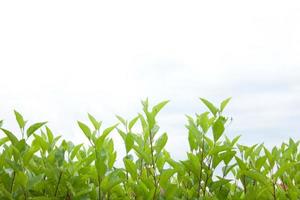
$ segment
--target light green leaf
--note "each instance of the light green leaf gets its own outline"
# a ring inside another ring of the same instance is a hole
[[[98,122],[92,115],[88,113],[88,117],[90,121],[93,125],[96,130],[99,130],[101,126],[101,122]]]
[[[37,130],[47,123],[48,122],[39,122],[37,123],[36,123],[30,126],[27,130],[27,137],[29,137]]]
[[[26,122],[25,122],[23,117],[20,113],[15,110],[14,109],[14,113],[20,129],[22,129],[20,130],[24,129]]]
[[[28,178],[23,172],[19,171],[17,173],[16,171],[15,184],[22,186],[24,188],[25,188],[28,182]]]
[[[247,168],[246,164],[239,158],[236,156],[235,157],[235,158],[237,162],[237,163],[241,170],[246,170]]]
[[[127,125],[127,121],[125,119],[118,115],[116,115],[116,117],[125,127]]]
[[[160,103],[156,105],[152,108],[152,112],[153,116],[156,116],[161,109],[170,101],[168,100],[166,101],[160,102]]]
[[[46,131],[48,140],[50,144],[52,144],[54,136],[53,135],[52,131],[46,126]]]
[[[139,118],[139,116],[136,117],[129,122],[129,127],[128,127],[131,132],[132,127],[133,127]]]
[[[127,153],[131,150],[134,144],[134,135],[133,137],[132,133],[128,133],[126,136],[125,142],[126,152]]]
[[[230,101],[231,100],[231,96],[230,98],[228,98],[221,102],[220,109],[221,113],[222,112]]]
[[[176,174],[176,170],[174,169],[165,169],[167,170],[163,170],[160,176],[160,184],[163,188],[167,188],[167,186],[171,183],[170,179],[174,174],[175,172]]]
[[[80,145],[77,145],[74,147],[70,156],[71,160],[75,159],[73,158],[75,157],[82,146],[82,144],[78,144]]]
[[[102,145],[105,139],[118,125],[119,124],[116,124],[112,126],[105,129],[101,135],[96,141],[96,145],[97,149],[101,148]]]
[[[87,138],[90,140],[92,135],[90,128],[85,124],[79,121],[77,121],[78,124],[81,129]]]
[[[222,135],[225,129],[224,126],[223,119],[219,117],[213,125],[212,130],[213,128],[213,133],[214,141],[217,141]]]
[[[210,102],[207,100],[203,98],[200,98],[200,100],[204,103],[214,116],[216,116],[217,112],[218,114],[218,109]]]
[[[17,137],[13,136],[15,135],[9,131],[5,129],[1,128],[1,129],[6,135],[9,139],[13,145],[17,145],[18,141]]]
[[[4,137],[0,139],[0,147],[8,141],[9,141],[11,140],[7,137]]]
[[[133,179],[136,180],[138,175],[137,171],[137,167],[133,161],[129,159],[124,158],[126,159],[122,160],[124,161],[124,164],[126,169],[130,174]]]
[[[280,177],[290,168],[296,165],[297,163],[299,166],[299,161],[298,163],[288,162],[286,163],[285,163],[281,166],[279,168],[275,174],[274,173],[274,178],[276,179]]]
[[[263,174],[253,170],[249,170],[249,171],[242,170],[241,172],[242,174],[247,176],[259,182],[265,184],[263,185],[268,185],[270,183],[267,177],[263,175]]]
[[[156,140],[155,145],[155,147],[154,147],[156,151],[157,154],[159,154],[166,144],[168,139],[168,137],[166,133],[164,133]]]

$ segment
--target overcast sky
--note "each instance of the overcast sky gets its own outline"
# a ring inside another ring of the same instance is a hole
[[[18,131],[17,126],[14,120],[13,109],[17,110],[32,122],[47,120],[54,132],[78,143],[84,141],[75,120],[87,121],[86,113],[89,112],[104,121],[105,127],[115,123],[115,113],[130,119],[141,111],[140,101],[148,96],[151,104],[167,99],[172,100],[161,113],[159,120],[162,131],[167,131],[169,135],[167,149],[179,158],[184,158],[187,148],[187,132],[184,127],[186,121],[185,114],[193,115],[205,111],[197,97],[204,97],[218,104],[221,100],[231,96],[232,100],[228,107],[226,114],[234,119],[226,133],[230,137],[242,134],[241,143],[252,144],[264,142],[268,145],[277,145],[290,137],[300,139],[300,1],[293,1],[186,1],[80,1],[0,1],[0,118],[5,120],[4,127]],[[124,149],[115,133],[116,147],[121,153]]]

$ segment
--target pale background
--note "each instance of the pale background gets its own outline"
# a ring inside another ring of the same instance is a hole
[[[234,119],[226,133],[230,137],[242,134],[241,142],[248,145],[263,142],[268,146],[277,145],[291,137],[299,140],[300,122],[300,6],[299,1],[183,1],[60,1],[0,1],[0,118],[5,120],[4,127],[17,131],[17,125],[14,120],[13,109],[19,110],[30,123],[47,120],[55,133],[79,143],[84,142],[84,138],[76,124],[76,120],[87,122],[87,111],[104,121],[106,127],[116,122],[115,113],[127,118],[133,118],[141,109],[140,101],[148,96],[151,104],[170,98],[170,104],[160,113],[159,122],[163,130],[169,133],[167,148],[175,158],[183,159],[188,148],[185,114],[205,111],[198,98],[203,97],[217,103],[230,96],[233,98],[226,113]],[[118,152],[122,153],[124,148],[117,134],[113,134]]]

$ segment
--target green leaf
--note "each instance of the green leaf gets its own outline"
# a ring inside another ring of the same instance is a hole
[[[48,122],[39,122],[37,123],[36,123],[30,126],[27,130],[27,137],[29,137],[37,130],[47,123]]]
[[[139,157],[145,160],[147,162],[145,163],[149,163],[151,162],[151,158],[149,154],[144,151],[144,150],[140,148],[135,145],[134,144],[133,148],[137,153]]]
[[[51,145],[53,141],[54,136],[53,138],[53,134],[51,130],[46,126],[46,131],[48,140]]]
[[[132,127],[133,127],[139,118],[139,116],[136,117],[129,122],[129,127],[128,127],[131,132]]]
[[[257,170],[260,170],[263,165],[263,163],[264,165],[267,158],[266,156],[261,156],[263,157],[259,157],[255,162],[255,166]]]
[[[14,113],[20,129],[22,129],[20,130],[24,129],[26,122],[25,122],[23,117],[20,113],[15,110],[14,109]]]
[[[79,121],[77,121],[78,124],[81,129],[87,138],[90,140],[92,135],[90,128],[85,124]]]
[[[1,129],[6,135],[9,139],[13,145],[17,145],[18,141],[17,137],[13,136],[15,135],[9,131],[5,129],[1,128]]]
[[[268,150],[269,149],[264,148],[265,155],[267,156],[270,166],[270,169],[272,169],[274,165],[274,159],[272,155]]]
[[[290,168],[296,165],[297,164],[299,165],[299,161],[298,163],[296,163],[290,162],[292,163],[286,162],[288,163],[285,163],[281,166],[279,168],[275,174],[274,173],[274,178],[276,179],[280,177]]]
[[[77,145],[74,147],[70,156],[71,160],[75,159],[73,158],[75,157],[82,146],[82,144],[78,144],[80,145]]]
[[[119,125],[117,124],[114,125],[105,129],[101,135],[96,141],[96,145],[97,149],[101,148],[102,145],[105,139],[109,134],[110,133]]]
[[[172,169],[165,169],[167,170],[163,170],[160,176],[160,184],[163,188],[167,188],[167,187],[170,183],[171,182],[170,179],[174,174],[175,172],[176,174],[176,170]]]
[[[90,121],[93,125],[96,130],[99,130],[101,126],[101,122],[98,122],[92,115],[88,113],[88,117]]]
[[[222,112],[230,101],[231,100],[231,96],[230,98],[228,98],[221,102],[220,109],[221,113]]]
[[[229,163],[235,155],[237,153],[234,151],[229,150],[225,152],[220,154],[220,156],[226,165],[230,164]]]
[[[210,102],[207,100],[203,98],[200,98],[200,100],[204,103],[214,116],[216,116],[217,112],[218,114],[218,109]]]
[[[164,133],[156,140],[155,145],[155,147],[154,147],[156,151],[157,154],[159,154],[166,144],[168,139],[168,137],[166,133]]]
[[[122,179],[119,177],[114,173],[111,174],[105,177],[101,183],[101,189],[105,192],[107,192],[111,190],[116,186],[122,182]]]
[[[35,152],[37,152],[39,149],[40,148],[36,145],[32,144],[31,148],[24,154],[23,158],[23,162],[26,167],[29,163]]]
[[[105,136],[103,137],[107,137],[108,134],[115,129],[118,125],[118,123],[114,125],[105,129],[102,134],[103,135]]]
[[[34,138],[35,138],[33,142],[34,143],[41,147],[41,148],[45,153],[49,147],[50,147],[48,143],[46,143],[48,142],[44,140],[41,136],[34,134]]]
[[[136,180],[138,175],[137,171],[137,167],[133,161],[129,159],[124,158],[126,159],[122,160],[124,161],[124,164],[126,169],[130,174],[133,179]]]
[[[13,200],[12,194],[8,191],[7,190],[3,184],[0,184],[0,197],[3,198],[10,200]]]
[[[240,138],[242,136],[240,135],[237,136],[232,140],[231,145],[234,146]]]
[[[209,112],[206,112],[202,113],[203,114],[197,116],[197,125],[198,123],[201,127],[204,133],[206,133],[208,130],[210,126],[209,117],[208,119]]]
[[[25,188],[28,182],[28,178],[23,172],[19,171],[16,173],[15,182],[15,184],[18,185],[23,186],[21,187]]]
[[[0,147],[8,141],[9,141],[11,140],[7,137],[3,137],[5,138],[1,138],[0,141]]]
[[[107,167],[105,163],[106,157],[107,156],[105,151],[103,149],[100,151],[96,152],[96,157],[95,164],[97,172],[100,177],[104,176],[107,170]]]
[[[198,145],[197,140],[195,136],[192,131],[189,131],[188,138],[189,144],[191,151],[196,150],[198,149]]]
[[[127,123],[125,119],[118,115],[116,115],[116,117],[125,127],[127,124]]]
[[[241,170],[241,173],[255,180],[264,184],[264,185],[268,185],[269,183],[269,182],[268,178],[261,173],[257,172],[258,171],[251,170],[247,171],[243,170],[242,172]]]
[[[132,133],[128,133],[126,136],[125,142],[126,152],[127,153],[131,150],[134,144],[134,135],[133,137]]]
[[[224,121],[220,116],[213,125],[212,129],[213,131],[214,142],[215,141],[217,141],[222,135],[224,131],[225,130],[223,121]]]
[[[156,116],[161,109],[170,101],[168,100],[166,101],[160,102],[160,103],[156,105],[152,108],[152,112],[153,116]]]
[[[241,170],[246,170],[247,168],[246,164],[239,158],[236,156],[235,157],[235,158],[237,162],[237,163]]]

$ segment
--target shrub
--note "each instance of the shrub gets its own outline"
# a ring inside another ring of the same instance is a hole
[[[59,136],[54,136],[51,130],[46,126],[46,122],[38,122],[26,127],[27,123],[19,112],[14,112],[21,134],[20,138],[10,131],[3,127],[3,121],[0,121],[0,125],[3,135],[0,141],[0,199],[33,199],[37,200],[76,199],[190,199],[300,199],[300,155],[298,149],[299,143],[291,139],[279,147],[268,149],[262,144],[247,146],[238,144],[239,137],[230,139],[224,135],[225,127],[231,119],[222,114],[230,99],[224,100],[219,107],[204,99],[200,99],[206,106],[208,111],[194,116],[187,116],[187,124],[189,148],[186,160],[178,161],[173,159],[165,148],[168,138],[167,133],[160,133],[158,124],[156,120],[157,115],[169,101],[164,101],[149,109],[148,100],[142,102],[143,112],[131,120],[126,120],[117,115],[119,123],[102,130],[101,122],[88,113],[88,118],[92,126],[78,121],[78,125],[88,140],[90,145],[75,144],[71,141],[61,140]],[[117,154],[114,148],[114,142],[108,135],[113,131],[117,131],[123,140],[126,154],[123,159],[124,167],[115,167]]]

